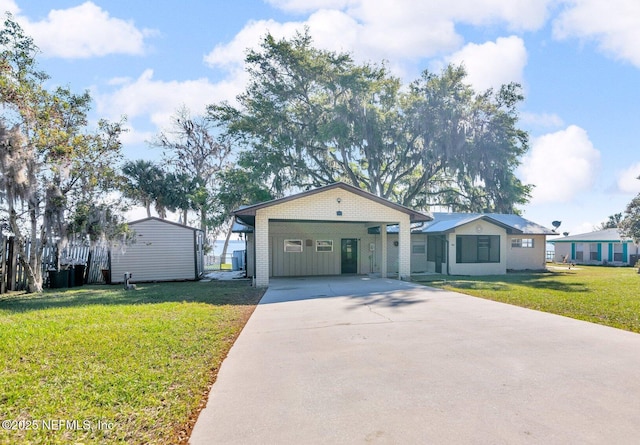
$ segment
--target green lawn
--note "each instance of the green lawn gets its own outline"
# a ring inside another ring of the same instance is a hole
[[[504,275],[477,277],[459,276],[435,276],[421,277],[413,281],[488,299],[561,315],[640,333],[640,276],[635,268],[626,268],[578,266],[570,270],[562,269],[544,273],[512,273]]]
[[[214,282],[140,284],[137,291],[126,291],[114,286],[89,286],[35,295],[18,294],[0,295],[0,420],[13,420],[0,428],[0,443],[102,443],[161,444],[185,442],[219,366],[263,293],[244,282]]]

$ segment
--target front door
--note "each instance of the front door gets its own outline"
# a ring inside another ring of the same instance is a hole
[[[341,239],[341,274],[354,274],[358,273],[358,239]]]

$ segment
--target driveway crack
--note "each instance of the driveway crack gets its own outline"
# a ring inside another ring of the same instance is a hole
[[[370,312],[381,317],[390,322],[393,322],[394,320],[374,310],[371,305],[367,304],[365,304],[369,309]]]

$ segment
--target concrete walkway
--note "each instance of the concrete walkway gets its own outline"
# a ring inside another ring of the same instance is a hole
[[[562,444],[637,444],[640,439],[640,335],[584,322],[394,280],[357,277],[336,277],[316,279],[275,279],[227,357],[191,437],[191,444]]]

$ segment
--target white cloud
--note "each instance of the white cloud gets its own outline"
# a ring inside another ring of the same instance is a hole
[[[140,116],[149,116],[150,121],[159,128],[165,128],[170,122],[170,118],[180,106],[184,105],[195,114],[204,113],[206,105],[223,100],[232,101],[235,97],[244,87],[245,81],[242,77],[237,77],[231,81],[222,81],[218,83],[212,83],[205,78],[183,81],[172,81],[154,80],[153,75],[153,70],[147,69],[136,79],[119,78],[114,80],[113,85],[117,88],[115,91],[106,93],[98,91],[94,91],[98,113],[112,119],[116,119],[123,115],[127,116],[130,120]]]
[[[529,127],[537,128],[556,129],[560,128],[564,126],[564,122],[561,117],[554,113],[541,113],[522,112],[520,115],[520,121],[521,125]]]
[[[304,25],[300,22],[291,22],[284,24],[271,20],[262,20],[258,21],[252,20],[237,34],[232,41],[226,44],[219,44],[208,54],[204,58],[205,63],[212,67],[225,68],[231,70],[238,69],[244,62],[247,49],[257,49],[262,38],[269,32],[277,38],[289,38],[293,36],[297,30],[302,31]]]
[[[421,58],[437,56],[454,51],[462,45],[463,39],[456,31],[456,24],[460,23],[473,25],[506,24],[507,28],[517,30],[535,30],[543,26],[547,16],[548,6],[553,0],[517,0],[512,1],[492,0],[480,0],[416,2],[412,0],[379,0],[375,2],[358,0],[270,0],[271,4],[288,12],[311,13],[305,21],[280,23],[273,20],[249,22],[231,42],[217,45],[204,59],[209,65],[219,67],[236,67],[242,63],[247,48],[255,48],[268,30],[277,38],[290,37],[308,25],[316,46],[331,50],[351,52],[358,61],[371,61],[388,60],[397,72],[403,72],[401,64],[415,62]],[[522,76],[522,68],[526,62],[526,53],[520,37],[510,37],[488,44],[467,48],[470,57],[480,53],[492,58],[506,56],[492,67],[491,77],[496,78],[499,66],[503,74],[499,79],[520,80]],[[480,73],[478,62],[477,77],[481,80],[488,75]]]
[[[13,15],[17,15],[20,11],[20,9],[17,5],[14,0],[0,0],[0,11],[4,15],[5,12],[9,12]]]
[[[300,13],[312,11],[320,9],[342,9],[358,2],[357,0],[265,0],[270,4],[275,7],[282,10],[296,13]]]
[[[280,23],[273,20],[250,21],[234,38],[230,43],[217,45],[204,59],[207,64],[213,67],[219,67],[229,69],[237,69],[242,66],[248,49],[257,49],[260,43],[268,32],[277,39],[293,37],[298,32],[303,32],[304,28],[308,27],[314,39],[314,46],[335,51],[349,51],[356,43],[358,39],[358,24],[347,15],[339,11],[322,10],[313,14],[304,22],[294,22]]]
[[[447,58],[448,62],[456,64],[464,64],[468,74],[467,81],[472,84],[477,91],[483,91],[490,88],[498,89],[502,85],[511,82],[523,83],[523,71],[527,61],[527,52],[523,40],[515,35],[504,38],[499,38],[494,42],[487,42],[483,44],[469,43],[460,50]]]
[[[79,58],[86,58],[111,54],[127,54],[136,55],[143,54],[145,50],[145,39],[157,32],[149,29],[138,29],[133,22],[113,17],[106,11],[92,2],[88,1],[78,6],[66,9],[52,9],[44,20],[38,21],[32,21],[25,17],[16,17],[26,33],[33,37],[34,41],[42,51],[44,57]],[[7,3],[16,7],[14,2],[8,0]]]
[[[570,202],[577,194],[590,190],[595,180],[600,159],[600,152],[594,148],[585,130],[572,124],[564,130],[548,134],[533,140],[531,151],[524,159],[519,171],[522,180],[526,183],[535,185],[531,203]]]
[[[559,39],[563,39],[575,37],[580,39],[596,41],[602,51],[616,58],[627,60],[636,66],[640,68],[640,47],[638,43],[640,39],[640,3],[636,0],[612,0],[608,1],[596,0],[572,0],[567,8],[562,12],[554,23],[554,36]]]
[[[632,165],[628,168],[619,173],[618,178],[617,185],[619,190],[624,193],[640,193],[640,179],[638,179],[640,176],[640,162],[639,162]]]

